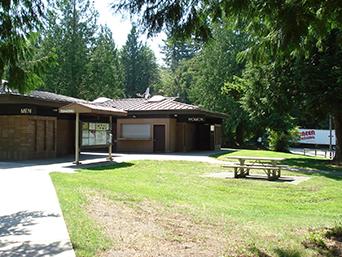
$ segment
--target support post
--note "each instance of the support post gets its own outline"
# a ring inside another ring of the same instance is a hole
[[[80,113],[76,112],[75,130],[75,162],[73,162],[77,165],[80,164],[80,159],[79,142],[79,120],[80,122],[79,114]]]
[[[333,159],[332,152],[332,117],[333,116],[329,115],[329,159]]]
[[[113,130],[112,125],[112,116],[109,116],[109,124],[110,130],[109,139],[108,154],[108,158],[106,158],[110,161],[112,161],[113,160],[112,155],[112,128]]]

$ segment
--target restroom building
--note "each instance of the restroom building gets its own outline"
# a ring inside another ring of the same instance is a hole
[[[75,153],[75,142],[78,142],[80,151],[103,149],[111,145],[114,152],[157,153],[166,152],[177,152],[220,149],[221,145],[221,124],[226,114],[209,111],[198,106],[181,103],[174,97],[153,96],[147,99],[143,98],[110,99],[106,98],[99,98],[92,102],[80,99],[37,90],[24,95],[1,86],[0,91],[0,160],[16,160],[53,158],[68,155]],[[80,119],[76,127],[76,119],[77,115]],[[79,133],[74,133],[77,126]],[[74,137],[78,134],[79,140]]]
[[[209,150],[220,149],[222,133],[221,124],[225,115],[221,113],[209,111],[194,105],[187,104],[179,102],[175,97],[166,97],[157,95],[148,99],[140,98],[130,98],[113,100],[107,99],[103,99],[102,104],[108,106],[127,111],[127,116],[117,118],[113,130],[116,139],[115,143],[115,147],[118,152],[141,152],[145,153],[160,152],[181,152],[201,150]]]

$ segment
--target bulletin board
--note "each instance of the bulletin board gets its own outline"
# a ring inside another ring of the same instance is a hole
[[[109,123],[98,123],[86,122],[82,122],[82,141],[81,145],[84,146],[89,146],[108,145],[108,141],[110,132],[110,128]]]

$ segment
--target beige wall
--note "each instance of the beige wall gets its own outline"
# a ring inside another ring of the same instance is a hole
[[[165,146],[166,152],[173,152],[175,151],[184,152],[196,150],[196,140],[201,140],[198,138],[196,138],[196,123],[178,122],[177,123],[176,119],[156,119],[152,118],[148,119],[141,119],[138,118],[134,119],[117,119],[117,152],[136,152],[149,153],[153,152],[153,125],[165,125]],[[126,139],[122,138],[122,132],[121,130],[122,124],[150,124],[151,130],[152,138],[147,140],[136,140]],[[221,125],[216,124],[214,134],[214,141],[211,149],[220,149],[221,145]]]
[[[138,118],[134,119],[117,119],[117,152],[142,152],[149,153],[153,152],[153,125],[165,125],[165,152],[171,152],[175,151],[176,147],[176,119],[166,118],[152,118],[142,119]],[[146,139],[142,140],[135,140],[122,138],[122,124],[149,124],[151,127],[151,132],[152,138],[147,140]]]
[[[185,135],[185,123],[176,122],[176,132],[177,136],[176,145],[176,151],[179,152],[184,152],[185,150],[185,145],[184,141]]]
[[[196,146],[196,140],[201,140],[196,138],[196,125],[191,123],[186,123],[185,126],[185,151],[191,151],[195,150]]]
[[[170,152],[172,152],[176,151],[176,143],[178,139],[177,136],[177,123],[176,119],[170,119],[170,124],[169,122],[170,130],[170,136],[169,134],[170,142]]]

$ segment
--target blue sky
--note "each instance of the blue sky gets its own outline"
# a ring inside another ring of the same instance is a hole
[[[125,44],[128,34],[131,28],[131,23],[129,17],[124,17],[120,14],[116,14],[110,9],[110,4],[114,0],[95,0],[94,3],[95,7],[99,12],[100,17],[99,18],[99,23],[108,25],[112,31],[114,40],[117,46],[120,48]],[[162,33],[154,37],[147,39],[146,35],[141,35],[141,40],[147,43],[151,48],[154,52],[157,58],[159,64],[163,63],[162,59],[163,57],[160,51],[160,45],[162,45],[162,40],[166,38],[165,34]]]

